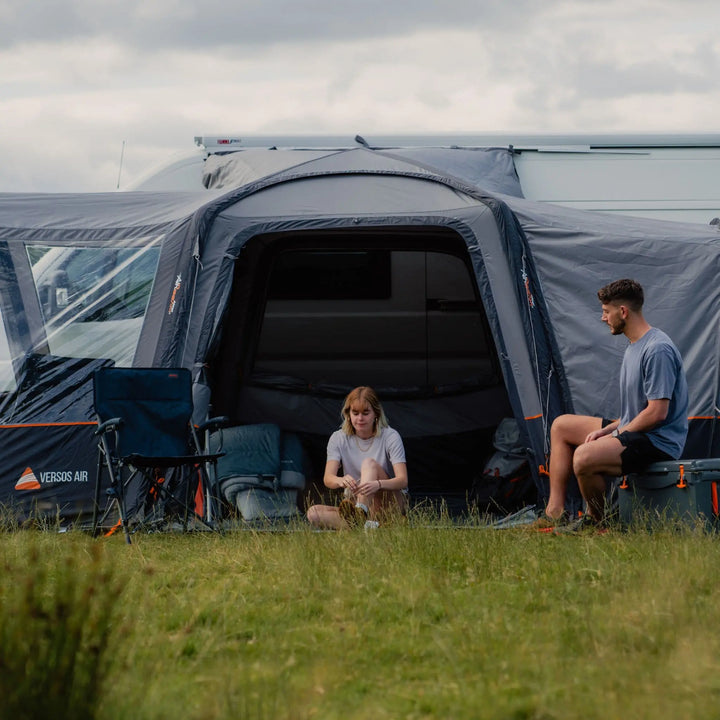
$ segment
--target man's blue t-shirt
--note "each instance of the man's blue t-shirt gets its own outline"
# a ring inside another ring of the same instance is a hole
[[[620,380],[621,413],[620,426],[627,424],[647,406],[649,400],[670,399],[668,415],[662,424],[646,433],[653,445],[677,459],[681,456],[688,432],[688,388],[681,355],[669,337],[662,330],[652,328],[637,341],[629,345],[625,352],[621,369]]]

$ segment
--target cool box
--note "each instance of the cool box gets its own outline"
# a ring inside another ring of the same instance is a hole
[[[656,462],[650,465],[641,472],[627,475],[618,487],[619,514],[622,524],[629,524],[634,521],[646,521],[679,520],[692,525],[703,521],[710,527],[718,519],[718,491],[717,484],[720,480],[720,458]]]

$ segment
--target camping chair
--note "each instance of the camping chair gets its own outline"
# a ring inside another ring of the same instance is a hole
[[[209,528],[212,523],[190,506],[192,482],[184,482],[183,498],[176,497],[168,488],[168,483],[159,480],[159,471],[169,469],[192,470],[192,476],[207,484],[208,468],[216,463],[222,452],[203,454],[191,419],[193,410],[191,374],[187,369],[148,368],[101,368],[94,373],[94,406],[98,421],[98,462],[93,519],[93,533],[97,531],[100,494],[103,470],[107,470],[110,482],[108,493],[112,504],[116,504],[126,540],[130,544],[129,509],[134,510],[152,494],[178,503],[184,512],[184,528],[190,514]]]

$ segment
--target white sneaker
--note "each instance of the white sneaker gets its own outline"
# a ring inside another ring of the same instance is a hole
[[[368,520],[365,522],[364,529],[367,530],[373,530],[378,528],[379,526],[379,521]]]

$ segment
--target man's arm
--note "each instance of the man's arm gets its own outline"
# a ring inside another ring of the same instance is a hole
[[[626,425],[617,428],[619,432],[648,432],[664,421],[668,415],[670,400],[663,398],[664,399],[649,400],[647,406]]]
[[[591,442],[600,438],[611,435],[616,429],[618,433],[625,432],[646,432],[651,430],[665,420],[667,416],[669,408],[669,399],[649,400],[648,405],[634,418],[628,423],[621,427],[619,420],[614,421],[601,429],[590,433],[585,440],[585,442]]]

